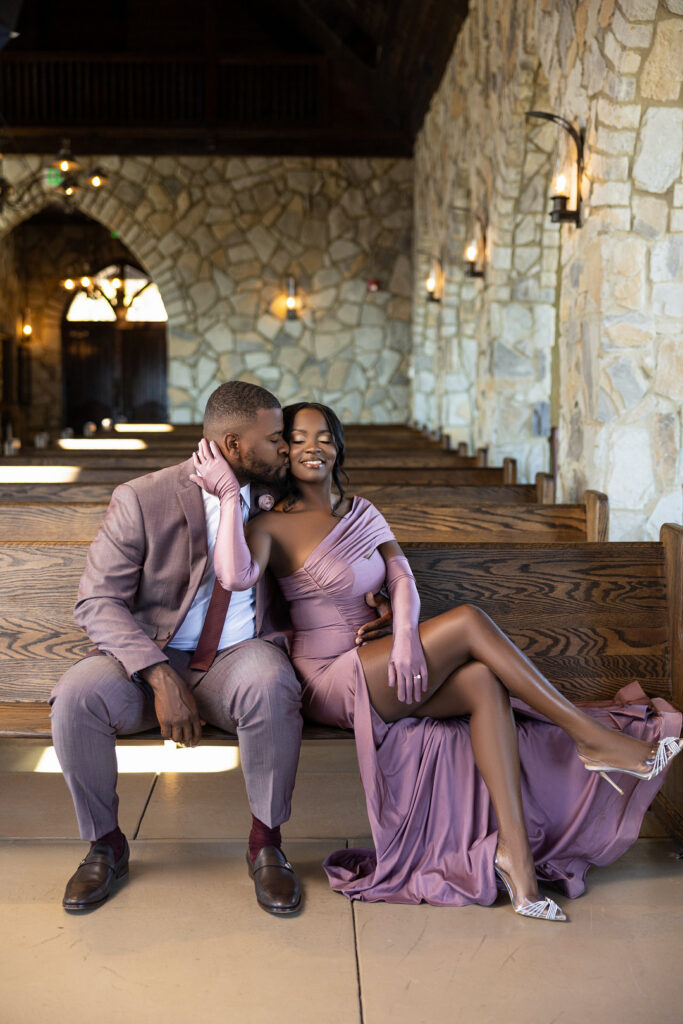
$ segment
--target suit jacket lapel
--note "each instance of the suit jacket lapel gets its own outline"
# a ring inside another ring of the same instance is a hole
[[[178,613],[176,629],[184,619],[193,601],[206,569],[208,555],[204,506],[201,489],[189,479],[189,473],[195,470],[191,459],[185,463],[186,471],[176,493],[179,502],[187,521],[189,545],[188,555],[189,561],[189,581],[186,594]]]

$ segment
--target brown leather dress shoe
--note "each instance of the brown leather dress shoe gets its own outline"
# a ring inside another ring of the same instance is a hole
[[[63,899],[63,907],[69,911],[89,910],[101,905],[108,897],[114,881],[127,874],[129,869],[129,847],[126,839],[123,855],[115,862],[112,848],[106,843],[96,843],[80,864],[76,871],[68,881]]]
[[[249,873],[254,882],[257,900],[260,906],[269,913],[280,916],[294,914],[301,908],[301,888],[292,867],[281,850],[274,846],[265,846],[260,851],[252,865],[248,850],[246,856]]]

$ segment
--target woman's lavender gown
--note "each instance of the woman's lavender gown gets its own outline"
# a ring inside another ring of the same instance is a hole
[[[360,659],[354,641],[357,628],[369,618],[364,594],[380,589],[386,568],[376,546],[394,538],[386,521],[367,500],[356,497],[348,514],[341,519],[296,572],[278,582],[289,604],[294,631],[292,660],[302,682],[304,715],[315,722],[354,729],[360,769],[375,849],[338,850],[324,862],[331,886],[352,899],[441,905],[492,904],[497,894],[493,865],[497,837],[495,818],[488,792],[474,764],[467,719],[439,720],[408,718],[387,725],[371,707]],[[644,815],[663,779],[642,782],[623,774],[618,779],[626,795],[622,797],[598,775],[585,771],[567,734],[515,700],[525,818],[539,878],[559,882],[570,897],[581,895],[588,866],[613,863],[636,838]],[[622,689],[609,705],[585,709],[594,717],[633,736],[654,740],[666,735],[679,735],[682,716],[662,699],[648,700],[636,682]]]

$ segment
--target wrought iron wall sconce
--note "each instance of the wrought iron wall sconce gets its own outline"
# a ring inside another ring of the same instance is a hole
[[[443,269],[441,263],[438,259],[432,258],[431,268],[425,282],[425,286],[426,296],[428,301],[437,303],[441,302],[443,287]]]
[[[479,213],[472,213],[468,207],[452,206],[453,211],[465,214],[478,224],[478,233],[475,228],[464,252],[465,277],[470,278],[484,278],[485,274],[484,270],[486,249],[487,227],[485,217]]]
[[[552,208],[549,215],[552,223],[574,223],[577,227],[581,227],[581,203],[582,181],[584,166],[584,133],[582,129],[577,130],[569,121],[558,115],[549,112],[535,111],[526,111],[526,117],[532,117],[553,122],[561,127],[572,138],[576,151],[575,165],[576,187],[576,202],[575,209],[569,209],[568,205],[572,190],[568,174],[568,168],[557,166],[553,177],[552,190]]]
[[[299,319],[299,300],[297,295],[296,282],[294,276],[289,276],[287,280],[287,292],[285,304],[286,306],[286,320],[295,320]]]

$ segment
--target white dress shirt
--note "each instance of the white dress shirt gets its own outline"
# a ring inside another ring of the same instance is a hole
[[[201,633],[215,581],[213,557],[220,515],[220,503],[218,497],[202,490],[206,523],[208,558],[205,572],[192,604],[169,646],[184,650],[195,650]],[[218,651],[240,641],[255,637],[254,589],[241,592],[233,591],[218,647]],[[243,522],[247,522],[250,506],[250,484],[240,489]]]

